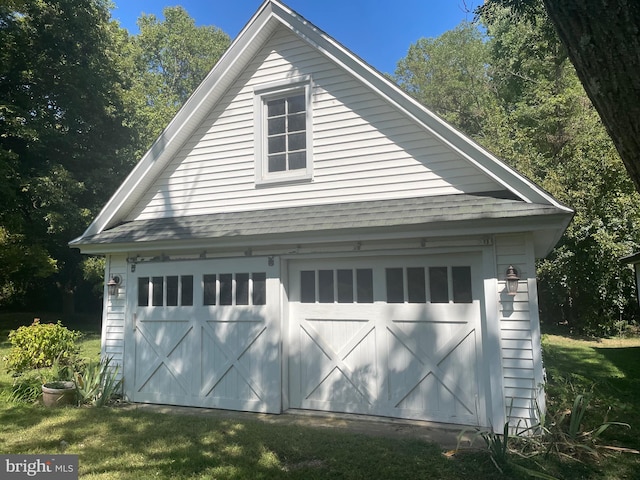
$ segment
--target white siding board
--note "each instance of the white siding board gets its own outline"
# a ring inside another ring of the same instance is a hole
[[[503,343],[502,353],[504,359],[516,359],[520,360],[525,358],[527,362],[533,359],[531,347],[518,349],[516,348],[504,348],[504,341]]]
[[[510,349],[528,350],[532,350],[532,345],[530,340],[526,339],[513,339],[508,336],[503,337],[502,346],[505,352]]]
[[[520,370],[533,370],[533,360],[529,359],[508,357],[503,356],[503,366],[505,369],[505,371],[509,369]]]
[[[533,378],[514,377],[510,376],[505,376],[504,383],[505,389],[516,389],[520,391],[525,390],[532,391],[534,387],[534,383]]]
[[[442,194],[479,192],[500,189],[499,185],[373,92],[284,28],[279,28],[231,86],[195,132],[184,144],[173,160],[128,216],[128,220],[295,206]],[[311,75],[314,87],[313,100],[314,182],[301,185],[274,185],[267,188],[256,188],[254,168],[254,88],[289,77]]]
[[[117,296],[112,296],[108,295],[106,285],[104,289],[104,300],[101,342],[101,356],[104,358],[112,357],[112,367],[119,366],[118,375],[120,379],[122,375],[122,371],[124,348],[124,337],[126,302],[126,284],[127,268],[126,257],[123,255],[112,255],[107,257],[105,268],[105,278],[108,279],[116,275],[121,278],[121,283],[119,286]]]
[[[504,367],[503,372],[505,380],[509,378],[516,379],[529,379],[533,382],[533,367],[529,368],[530,369],[524,368],[518,368]]]
[[[511,265],[517,268],[520,279],[517,296],[509,297],[503,293],[499,300],[501,306],[500,317],[501,347],[504,381],[504,397],[510,424],[513,428],[533,425],[537,422],[539,399],[537,384],[537,374],[539,357],[535,351],[536,347],[532,333],[534,320],[532,310],[537,305],[536,300],[531,295],[528,279],[533,276],[535,282],[535,266],[533,262],[532,245],[525,234],[519,235],[505,235],[496,237],[496,259],[499,276],[499,291],[504,292],[505,288],[504,278],[507,267]]]
[[[209,206],[204,204],[214,193],[209,191],[200,191],[189,198],[175,199],[168,203],[160,196],[147,206],[144,212],[135,217],[140,220],[156,218],[167,213],[167,206],[171,216],[194,215],[210,214],[214,211],[241,211],[236,207],[242,199],[245,210],[280,208],[288,206],[293,202],[297,205],[314,205],[319,203],[344,202],[357,201],[370,190],[369,186],[360,186],[350,189],[342,195],[335,195],[338,189],[349,185],[338,185],[332,188],[322,189],[316,189],[314,198],[303,201],[294,201],[300,196],[294,191],[290,191],[276,198],[246,195],[240,191],[231,189],[233,195],[226,194],[215,202],[218,209],[214,210]],[[422,195],[425,187],[424,183],[420,184],[408,185],[392,177],[387,179],[386,184],[378,187],[377,197],[381,199],[397,198],[400,191],[410,197]],[[450,185],[442,185],[429,188],[437,195],[444,195],[451,192]]]

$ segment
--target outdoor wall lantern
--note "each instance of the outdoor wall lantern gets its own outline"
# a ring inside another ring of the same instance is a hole
[[[107,283],[108,288],[108,292],[110,296],[116,296],[118,292],[118,288],[121,282],[121,278],[120,277],[116,275],[117,276],[111,276],[108,282]]]
[[[517,269],[510,265],[506,271],[506,284],[507,292],[509,296],[514,296],[517,294],[519,278]]]

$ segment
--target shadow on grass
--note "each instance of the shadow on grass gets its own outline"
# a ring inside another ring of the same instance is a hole
[[[25,412],[18,409],[0,409],[0,424],[12,424],[10,430],[0,433],[0,449],[5,453],[56,453],[67,447],[65,453],[78,454],[82,478],[119,479],[141,479],[150,478],[173,479],[212,478],[244,479],[375,478],[413,479],[426,478],[508,478],[498,475],[486,456],[470,456],[458,459],[445,457],[438,446],[415,439],[372,437],[330,430],[250,421],[238,421],[208,417],[204,415],[169,415],[114,408],[75,408],[52,410],[31,406]]]
[[[595,351],[622,372],[626,378],[640,380],[640,347],[636,346],[635,347],[617,348],[594,348]]]

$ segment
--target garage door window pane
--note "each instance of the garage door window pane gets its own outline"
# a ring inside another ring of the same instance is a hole
[[[164,286],[164,277],[152,277],[152,306],[163,306]]]
[[[178,276],[166,276],[167,288],[167,292],[166,306],[178,306]]]
[[[138,280],[138,306],[149,306],[149,277],[139,277]]]
[[[372,269],[358,269],[356,272],[357,294],[357,303],[373,303],[373,276]]]
[[[249,305],[249,273],[237,273],[236,276],[236,305]]]
[[[300,279],[301,289],[301,303],[315,303],[315,271],[301,271]]]
[[[425,269],[421,267],[414,268],[407,268],[408,298],[409,303],[426,303]]]
[[[429,267],[430,301],[433,303],[449,303],[448,284],[448,280],[447,267]]]
[[[389,303],[403,303],[404,301],[403,268],[386,268],[386,279],[387,301]]]
[[[334,303],[334,270],[321,270],[317,273],[319,273],[318,284],[319,282],[319,303]]]
[[[181,276],[181,306],[193,306],[193,278],[192,274],[187,276]]]
[[[338,292],[338,303],[353,303],[354,299],[353,282],[353,270],[337,270]]]
[[[203,305],[216,305],[216,277],[215,273],[210,275],[203,275]]]
[[[252,297],[253,305],[266,305],[266,273],[252,273],[253,288],[253,292]]]
[[[471,278],[471,269],[467,266],[460,266],[458,267],[452,267],[453,297],[453,301],[456,303],[472,303]]]
[[[233,305],[233,274],[220,274],[220,305]]]

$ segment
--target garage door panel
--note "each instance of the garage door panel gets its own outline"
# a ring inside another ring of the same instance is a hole
[[[178,321],[172,322],[164,320],[161,321],[140,321],[137,326],[136,339],[139,346],[136,358],[135,387],[136,391],[146,393],[179,390],[181,395],[191,395],[191,380],[188,365],[191,352],[192,328],[188,321]]]
[[[280,412],[281,382],[280,332],[278,318],[278,266],[268,258],[253,258],[170,263],[142,264],[136,266],[136,278],[128,283],[128,297],[138,301],[130,314],[136,321],[128,332],[129,361],[125,362],[125,393],[134,401],[220,408],[264,412]]]
[[[208,402],[236,399],[243,405],[245,401],[254,402],[265,397],[265,390],[262,384],[262,380],[268,373],[263,370],[270,363],[264,361],[267,351],[270,347],[266,343],[264,334],[267,329],[263,322],[253,321],[207,321],[203,328],[202,361],[201,369],[202,373],[202,388],[201,392]]]
[[[205,388],[203,391],[205,398],[220,400],[238,400],[243,402],[235,404],[238,408],[246,401],[253,402],[258,402],[264,396],[263,392],[245,371],[240,371],[237,366],[232,365],[223,370],[225,371],[211,382],[211,388]]]
[[[454,335],[450,336],[440,335],[436,328],[435,337],[450,337],[440,348],[430,348],[421,342],[420,335],[408,335],[394,326],[388,330],[392,338],[389,351],[389,358],[390,366],[388,373],[391,385],[404,384],[404,391],[410,391],[429,374],[433,374],[454,396],[470,409],[475,409],[475,393],[477,388],[475,377],[475,341],[474,328],[468,324],[460,323]],[[398,357],[412,376],[404,375],[398,379],[394,379],[398,372],[402,372],[402,364],[396,363]],[[398,394],[396,393],[392,403],[397,404]],[[433,326],[431,322],[425,322],[421,326]]]
[[[434,374],[430,373],[419,382],[395,407],[400,416],[412,418],[419,418],[427,415],[430,420],[458,423],[474,423],[476,418],[475,405],[472,404],[470,408],[460,401],[457,395],[446,387]]]
[[[376,395],[376,382],[377,372],[370,360],[375,353],[375,331],[370,322],[362,320],[351,321],[342,319],[330,321],[320,320],[307,320],[301,325],[299,342],[306,361],[302,365],[301,380],[303,401],[324,402],[334,401],[343,404],[357,402],[372,404]]]
[[[479,334],[482,288],[478,255],[463,255],[453,257],[440,256],[363,258],[358,260],[326,261],[301,260],[290,263],[290,337],[292,341],[290,368],[291,407],[307,408],[469,424],[481,423],[478,402],[478,371],[481,338]],[[365,295],[366,302],[358,304],[358,297],[340,296],[340,278],[354,278],[353,291],[357,290],[357,271],[370,271],[374,286],[373,298]],[[331,286],[331,267],[334,267],[334,295],[319,296],[318,281]],[[316,288],[316,292],[302,292],[304,284]]]
[[[367,389],[365,384],[368,373],[338,367],[334,367],[328,371],[327,375],[305,396],[304,403],[304,408],[318,408],[318,406],[323,405],[322,409],[329,409],[326,407],[339,405],[343,408],[355,409],[358,405],[362,408],[367,408],[362,405],[372,406],[373,402],[373,396]]]

